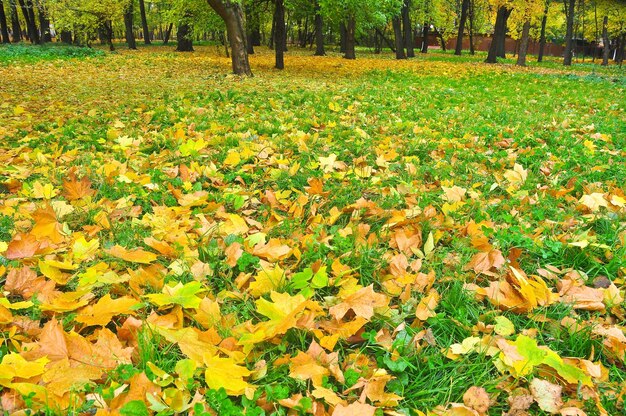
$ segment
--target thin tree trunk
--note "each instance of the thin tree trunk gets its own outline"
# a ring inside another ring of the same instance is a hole
[[[406,49],[406,53],[408,58],[415,57],[415,41],[412,28],[410,14],[411,0],[405,0],[402,10],[402,16],[404,36],[404,45]]]
[[[602,66],[608,66],[609,59],[610,55],[610,42],[608,34],[608,16],[604,16],[603,23],[603,29],[602,33],[603,43],[603,57]]]
[[[394,30],[396,54],[396,59],[400,60],[402,59],[406,59],[404,48],[404,44],[402,35],[401,16],[400,15],[393,17],[392,22],[393,30]]]
[[[428,52],[428,46],[429,48],[428,41],[430,25],[428,22],[424,22],[423,27],[423,31],[422,35],[423,39],[421,49],[421,53],[425,53],[424,54]]]
[[[522,35],[519,48],[517,63],[518,66],[526,66],[526,59],[528,48],[531,23],[530,20],[525,21],[523,26]]]
[[[113,29],[112,22],[110,21],[105,21],[104,24],[104,28],[106,36],[110,51],[114,51],[115,47],[113,43]],[[74,36],[74,42],[78,42],[78,36]]]
[[[326,56],[325,50],[324,43],[324,29],[323,20],[320,9],[319,3],[316,3],[315,26],[315,37],[316,49],[315,56]]]
[[[10,43],[8,28],[4,7],[2,0],[0,0],[0,29],[2,36],[2,43],[6,44]]]
[[[626,49],[626,33],[622,33],[622,34],[618,39],[618,43],[616,49],[615,58],[615,62],[621,65],[622,64],[625,57]]]
[[[546,1],[546,6],[545,4],[544,12],[541,23],[541,28],[539,44],[538,62],[542,62],[543,60],[545,50],[546,40],[546,30],[549,8],[549,1]]]
[[[470,0],[463,0],[461,8],[461,13],[460,20],[457,37],[455,51],[455,55],[459,56],[462,54],[463,36],[465,28],[467,18],[470,5]]]
[[[163,36],[163,45],[168,45],[171,34],[173,27],[173,23],[170,23],[166,29]]]
[[[344,59],[356,59],[356,52],[355,54],[356,42],[355,36],[356,34],[356,20],[355,16],[348,16],[345,27],[346,31],[345,42],[345,50]]]
[[[252,9],[250,5],[246,5],[245,9],[247,33],[247,51],[249,55],[253,54],[255,53],[254,49],[253,32],[253,28],[252,21],[255,20],[252,14]]]
[[[136,44],[135,38],[133,30],[133,1],[131,1],[126,9],[124,14],[125,32],[125,36],[128,48],[133,50],[137,49]]]
[[[468,23],[469,41],[470,53],[472,56],[475,55],[474,34],[475,11],[474,8],[474,0],[470,0],[470,6],[468,16]]]
[[[209,4],[224,21],[226,25],[231,51],[232,69],[235,74],[240,75],[252,76],[252,72],[250,67],[247,50],[247,39],[246,34],[244,13],[240,4],[232,0],[207,0]]]
[[[564,0],[566,8],[566,42],[564,59],[563,64],[565,66],[571,66],[572,63],[573,51],[574,20],[576,0]]]
[[[275,26],[275,69],[284,69],[284,48],[280,45],[284,45],[286,41],[285,15],[284,4],[284,0],[275,0],[275,10],[274,14]]]
[[[184,17],[185,20],[178,25],[177,32],[177,46],[176,51],[181,52],[193,52],[193,42],[191,34],[191,28],[187,20],[188,15]]]
[[[140,14],[141,15],[142,27],[144,38],[144,44],[146,45],[150,45],[151,43],[151,38],[148,24],[146,14],[145,4],[144,0],[139,0]]]

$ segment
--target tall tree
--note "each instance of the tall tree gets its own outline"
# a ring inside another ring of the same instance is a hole
[[[546,0],[545,3],[544,11],[541,22],[541,27],[539,43],[538,62],[542,62],[545,50],[546,40],[546,30],[548,18],[549,9],[550,5],[550,0]]]
[[[356,59],[356,17],[353,13],[347,16],[345,24],[346,31],[345,46],[345,50],[344,59]]]
[[[492,40],[489,48],[488,55],[485,61],[487,63],[497,63],[497,58],[504,47],[504,43],[506,38],[507,22],[512,10],[512,9],[505,5],[498,7]]]
[[[407,58],[404,49],[404,42],[402,28],[402,24],[401,15],[397,15],[392,18],[392,25],[394,32],[395,39],[396,59],[400,60]]]
[[[2,40],[3,43],[10,43],[8,27],[4,7],[2,0],[0,0],[0,28]]]
[[[134,0],[131,0],[127,5],[124,14],[125,32],[125,36],[127,44],[129,49],[137,49],[136,44],[134,32],[133,16],[134,12]]]
[[[602,39],[603,41],[603,57],[602,66],[608,66],[608,62],[610,57],[610,41],[608,33],[608,16],[605,15],[603,19]]]
[[[10,9],[11,15],[11,21],[13,40],[14,43],[20,42],[22,38],[21,29],[19,18],[17,11],[16,0],[9,0]]]
[[[284,54],[285,50],[284,46],[286,42],[285,12],[284,4],[284,0],[275,0],[275,6],[274,17],[275,25],[274,38],[275,50],[275,69],[284,69]]]
[[[428,52],[429,44],[429,40],[430,24],[427,20],[423,23],[422,32],[422,37],[423,39],[421,49],[421,53],[425,54],[426,53]]]
[[[151,38],[148,24],[147,20],[145,4],[144,0],[139,0],[140,15],[142,24],[143,35],[144,37],[144,44],[149,45],[151,44]]]
[[[222,19],[226,26],[232,53],[231,57],[232,61],[232,66],[234,74],[252,76],[252,73],[249,62],[246,43],[247,44],[244,14],[240,3],[234,0],[207,0],[209,4]]]
[[[564,1],[566,20],[566,44],[565,48],[563,65],[567,66],[571,66],[572,62],[573,54],[574,38],[574,24],[575,12],[576,0],[562,0]]]
[[[181,52],[193,52],[192,26],[190,22],[191,18],[191,14],[188,12],[184,14],[182,19],[177,26],[177,46],[176,51]]]
[[[41,34],[40,34],[42,42],[52,42],[52,37],[50,25],[50,22],[47,11],[44,4],[44,0],[38,0],[37,5],[38,15],[40,24]]]
[[[411,0],[404,0],[404,1],[401,13],[402,13],[403,28],[404,34],[404,45],[406,49],[406,53],[408,58],[416,57],[414,51],[415,45],[415,41],[411,21],[410,11],[411,7]]]
[[[524,21],[520,43],[517,62],[516,65],[521,66],[526,66],[526,58],[528,49],[531,23],[530,19],[526,19],[528,20]]]
[[[37,26],[34,18],[34,14],[32,10],[32,3],[28,0],[18,0],[26,24],[29,40],[33,43],[40,43]]]
[[[321,8],[318,2],[316,0],[315,9],[315,37],[316,49],[315,56],[324,56],[326,55],[324,43],[324,29],[323,18],[321,12]]]
[[[455,55],[460,56],[462,52],[463,36],[469,11],[470,4],[470,0],[463,0],[462,2],[460,19],[459,20],[459,25],[456,43],[455,51]]]

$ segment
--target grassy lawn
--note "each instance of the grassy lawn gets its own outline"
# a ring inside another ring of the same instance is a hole
[[[171,47],[148,47],[135,51],[66,53],[0,48],[0,276],[2,280],[0,392],[9,412],[23,407],[58,415],[100,408],[130,415],[194,411],[198,414],[305,414],[331,414],[356,403],[406,414],[471,414],[451,411],[472,385],[484,388],[490,400],[484,414],[499,415],[512,410],[511,397],[530,395],[537,379],[559,386],[564,407],[583,409],[588,415],[622,414],[626,397],[624,280],[626,273],[626,72],[618,67],[603,68],[586,62],[564,71],[556,59],[521,70],[506,60],[502,65],[484,65],[481,58],[433,52],[404,62],[362,51],[357,61],[345,61],[336,54],[320,58],[301,51],[288,53],[285,72],[274,71],[271,51],[262,49],[250,57],[255,77],[244,80],[228,74],[230,63],[217,46],[198,46],[193,54],[174,53]],[[549,414],[549,405],[536,402],[529,414]]]

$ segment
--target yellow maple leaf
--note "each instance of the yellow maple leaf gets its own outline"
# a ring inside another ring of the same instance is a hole
[[[223,387],[229,395],[242,395],[251,385],[246,382],[243,378],[250,376],[252,372],[245,367],[237,364],[232,358],[224,358],[216,356],[210,353],[204,354],[204,363],[206,367],[205,378],[207,384],[209,388],[217,390]]]
[[[114,316],[122,314],[132,314],[133,312],[132,308],[140,302],[135,299],[127,296],[115,299],[111,299],[110,293],[104,296],[105,297],[100,298],[96,304],[87,306],[79,312],[75,319],[77,322],[85,324],[87,326],[95,326],[93,325],[103,326],[108,324]]]
[[[157,255],[153,253],[146,251],[142,249],[133,249],[129,250],[119,245],[115,245],[109,249],[104,251],[108,254],[126,261],[130,262],[143,264],[147,264],[151,263],[157,259]]]

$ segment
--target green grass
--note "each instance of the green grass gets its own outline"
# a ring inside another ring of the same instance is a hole
[[[70,46],[58,44],[32,45],[16,44],[18,45],[0,45],[0,64],[23,63],[32,63],[40,61],[45,61],[92,58],[104,56],[104,52],[98,49],[75,46]]]

